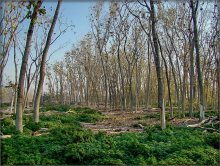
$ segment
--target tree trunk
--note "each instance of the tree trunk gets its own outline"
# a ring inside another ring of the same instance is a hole
[[[159,55],[158,39],[157,37],[156,28],[155,24],[156,24],[155,16],[154,1],[152,0],[150,0],[150,4],[151,8],[150,12],[150,16],[152,27],[152,31],[154,50],[154,59],[156,67],[157,76],[158,88],[158,106],[161,110],[161,128],[164,129],[166,128],[165,115],[165,110],[163,104],[164,104],[163,97],[163,84],[161,74],[160,58]]]
[[[35,23],[37,19],[38,10],[39,10],[42,3],[42,2],[43,1],[39,0],[34,8],[33,15],[32,13],[31,20],[27,34],[27,37],[26,44],[21,66],[19,79],[18,90],[17,98],[16,119],[16,130],[20,132],[23,132],[23,122],[22,124],[23,118],[23,113],[24,95],[24,85],[25,73],[27,69],[27,65],[30,53],[32,41],[33,32],[35,24]]]
[[[194,49],[194,42],[191,41],[191,35],[189,40],[190,48],[190,89],[189,104],[189,114],[191,118],[193,115],[193,86],[194,86],[193,84],[194,80],[193,82],[194,78],[194,59],[193,55]]]
[[[150,42],[148,39],[148,74],[147,78],[146,93],[145,91],[146,95],[146,99],[145,102],[146,100],[145,106],[147,110],[149,106],[150,92],[150,86],[151,80],[150,82],[151,78],[151,63],[150,48]]]
[[[170,83],[168,71],[168,67],[165,57],[164,58],[162,47],[159,40],[158,39],[159,49],[160,47],[161,56],[164,62],[165,67],[166,81],[167,79],[168,93],[169,102],[170,110],[170,117],[173,118],[173,112],[172,103],[171,92]]]
[[[125,97],[124,82],[124,78],[123,74],[124,76],[121,64],[120,55],[120,40],[117,48],[117,57],[119,68],[120,75],[121,79],[121,86],[122,92],[122,96],[121,101],[122,99],[122,109],[124,112],[125,108]]]
[[[131,64],[129,64],[129,71],[128,69],[129,77],[129,92],[130,106],[130,111],[134,112],[132,111],[134,111],[134,106],[133,108],[134,104],[133,98],[132,87],[132,77]]]
[[[198,6],[198,0],[196,2],[195,7],[193,1],[194,0],[190,0],[190,4],[192,11],[193,27],[194,32],[194,36],[193,41],[195,45],[196,55],[196,64],[198,80],[199,96],[199,103],[200,117],[200,121],[204,120],[205,118],[205,106],[203,86],[203,79],[201,70],[200,61],[199,44],[198,34],[197,29],[197,21],[196,14]]]
[[[218,42],[217,49],[217,80],[218,88],[217,86],[218,98],[218,111],[220,115],[220,44],[219,39],[218,37],[218,41],[217,44]],[[218,0],[217,7],[218,5],[218,19],[217,32],[218,30],[217,34],[219,34],[220,32],[220,20],[219,22],[220,18],[220,1]]]
[[[16,113],[17,98],[17,90],[18,84],[17,86],[18,77],[17,79],[18,75],[18,71],[16,59],[16,41],[14,37],[14,60],[15,74],[15,87],[14,92],[15,90],[14,101],[14,112],[12,113]]]
[[[11,100],[10,113],[14,112],[13,111],[13,106],[15,97],[16,93],[15,95],[15,91],[14,87],[12,87],[13,90],[13,94]]]
[[[43,53],[42,58],[40,69],[40,73],[38,86],[36,94],[36,97],[34,103],[34,122],[39,122],[39,109],[41,97],[45,77],[46,69],[46,61],[48,52],[51,42],[51,40],[55,26],[58,16],[61,3],[61,0],[58,0],[57,6],[55,11],[52,23],[49,31],[48,34],[47,40],[45,46]]]

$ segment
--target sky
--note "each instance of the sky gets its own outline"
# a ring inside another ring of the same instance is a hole
[[[91,13],[91,7],[95,5],[97,1],[93,0],[86,0],[82,1],[76,0],[77,1],[71,0],[63,0],[60,10],[60,14],[62,14],[62,16],[63,20],[69,24],[73,24],[75,26],[72,31],[70,29],[63,35],[52,45],[51,46],[49,50],[49,54],[61,46],[65,44],[65,47],[53,54],[50,59],[49,63],[53,63],[62,59],[63,59],[65,52],[69,51],[73,45],[74,44],[76,45],[83,37],[85,35],[91,30],[90,26],[89,17]],[[4,82],[8,82],[9,80],[14,81],[14,71],[13,54],[12,53],[9,58],[8,63],[5,68],[4,75],[5,77]],[[54,10],[55,9],[57,4],[55,0],[54,1],[50,0],[46,0],[41,6],[45,6],[47,10],[47,14],[53,15],[54,13],[47,9],[51,8],[52,6]],[[29,27],[29,22],[27,21],[25,26]],[[55,32],[58,27],[56,25]],[[20,65],[21,61],[21,59],[18,64]],[[17,68],[20,69],[20,66]],[[8,76],[7,80],[6,76]]]

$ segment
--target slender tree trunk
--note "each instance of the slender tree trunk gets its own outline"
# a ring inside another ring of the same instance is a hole
[[[185,106],[186,92],[186,82],[187,78],[186,77],[187,73],[186,69],[186,65],[184,64],[188,63],[184,60],[183,73],[183,80],[182,95],[182,117],[185,117]],[[184,56],[186,56],[185,54]],[[185,57],[184,58],[185,60]]]
[[[129,70],[128,68],[129,76],[129,92],[130,106],[130,111],[132,111],[133,113],[134,109],[133,105],[134,105],[133,99],[132,86],[132,73],[130,63],[129,65]]]
[[[195,45],[196,55],[196,64],[198,80],[199,96],[199,101],[200,117],[200,121],[202,121],[205,117],[205,103],[204,98],[203,83],[203,79],[201,70],[200,59],[199,46],[199,42],[197,28],[197,21],[196,14],[198,6],[198,0],[196,2],[195,7],[193,0],[190,0],[190,4],[192,11],[193,27],[194,32],[194,36],[193,41]]]
[[[179,100],[178,98],[179,101],[178,106],[180,109],[180,105],[182,110],[183,105],[184,104],[180,102],[180,98],[182,102],[183,98],[183,97],[182,82],[180,70],[180,66],[177,52],[175,52],[176,54],[176,61],[177,71],[179,78],[179,80],[178,79],[178,77],[176,77],[177,83],[178,85],[179,84],[178,86],[179,90],[178,88],[178,93],[180,93]],[[179,108],[178,111],[178,116],[181,117],[181,111]],[[178,83],[178,82],[178,80],[180,82]]]
[[[168,54],[169,60],[171,67],[171,69],[174,81],[176,94],[177,101],[178,111],[178,116],[180,116],[180,99],[179,90],[179,86],[177,82],[177,78],[176,77],[174,64],[171,57],[172,51],[169,51],[167,47],[167,51],[169,52]],[[173,41],[173,39],[168,32],[167,28],[166,31],[172,45],[172,47],[175,53],[176,53],[175,47]]]
[[[25,73],[27,69],[27,65],[30,53],[31,47],[32,37],[35,24],[35,23],[37,19],[37,15],[39,10],[42,3],[42,2],[43,1],[39,0],[34,8],[34,9],[33,13],[31,17],[31,21],[28,29],[27,36],[26,44],[21,66],[19,79],[18,90],[16,114],[16,130],[20,132],[23,132],[23,113],[24,95],[24,87]]]
[[[121,64],[120,55],[120,41],[117,48],[117,57],[119,68],[120,75],[121,79],[121,83],[122,95],[122,99],[121,97],[122,103],[122,109],[124,112],[125,108],[125,97],[124,82],[124,78]]]
[[[150,89],[151,77],[151,63],[150,48],[150,42],[148,39],[148,71],[147,69],[148,73],[147,80],[146,90],[145,94],[146,92],[146,101],[145,106],[147,110],[149,106],[150,93]]]
[[[3,97],[2,93],[3,94],[2,82],[3,80],[3,71],[0,66],[0,106],[2,105]],[[4,50],[2,46],[3,44],[3,35],[0,35],[0,45],[1,45],[0,49],[0,53],[3,54],[3,50]],[[0,7],[3,9],[4,9],[5,1],[0,1]],[[3,20],[4,16],[3,15],[3,11],[4,10],[0,10],[0,20]],[[1,33],[3,29],[1,28],[3,27],[1,22],[0,27],[0,31]],[[0,59],[0,65],[1,67],[1,63],[3,59]]]
[[[13,106],[15,97],[16,93],[15,95],[15,91],[14,87],[12,87],[13,91],[12,99],[11,100],[10,113],[14,112],[13,111]]]
[[[190,89],[189,104],[189,114],[191,118],[193,115],[193,86],[194,86],[193,84],[194,80],[193,82],[194,78],[194,58],[193,54],[194,50],[194,42],[192,42],[191,37],[190,35],[190,41],[189,39],[190,47]]]
[[[158,86],[158,106],[161,110],[161,128],[164,129],[166,128],[165,113],[164,105],[163,92],[163,84],[161,75],[161,71],[160,60],[159,53],[158,40],[156,30],[156,25],[155,27],[156,22],[155,17],[154,0],[150,0],[150,4],[151,8],[150,13],[150,17],[152,25],[152,31],[154,50],[154,59],[156,67],[157,76]]]
[[[60,86],[59,99],[60,104],[63,104],[64,100],[63,91],[64,88],[63,87],[64,83],[63,85],[63,74],[61,73],[59,73],[60,83],[59,81]],[[82,85],[81,84],[80,86],[80,93],[81,97],[80,95],[81,99],[80,97],[80,102],[83,101],[82,98],[83,94],[82,89]],[[80,81],[81,83],[82,84],[83,81]]]
[[[218,100],[218,108],[217,106],[218,110],[218,111],[220,115],[220,44],[219,39],[218,37],[217,52],[217,80],[218,88],[217,86]],[[220,20],[219,22],[220,18],[220,0],[218,0],[217,7],[218,5],[218,19],[217,32],[218,30],[217,34],[220,34]]]
[[[165,57],[164,58],[162,47],[159,40],[158,39],[159,49],[160,47],[161,56],[164,62],[165,67],[166,81],[167,79],[168,93],[169,100],[170,112],[170,117],[173,118],[173,113],[172,102],[171,93],[170,82],[169,78],[168,69],[167,63]]]
[[[48,52],[51,42],[51,40],[55,26],[58,16],[61,3],[61,0],[58,0],[57,6],[55,11],[52,23],[49,31],[48,34],[47,40],[45,46],[43,53],[42,58],[40,69],[40,73],[38,86],[36,94],[36,97],[34,103],[34,122],[39,122],[39,113],[40,101],[43,88],[44,78],[45,80],[46,66],[46,61]]]
[[[136,95],[135,93],[136,98],[135,96],[136,100],[135,103],[136,101],[136,111],[138,111],[138,62],[136,62],[136,82],[135,91]]]
[[[107,77],[107,76],[104,64],[102,54],[102,52],[100,52],[101,62],[102,67],[104,76],[104,83],[105,95],[104,108],[106,111],[107,107],[108,93]]]
[[[15,85],[14,92],[15,90],[14,94],[15,92],[14,99],[14,112],[12,113],[16,113],[17,98],[17,90],[18,84],[17,86],[18,76],[18,71],[16,59],[16,41],[14,38],[14,60],[15,74]]]

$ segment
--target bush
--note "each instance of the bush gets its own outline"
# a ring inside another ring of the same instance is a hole
[[[9,118],[4,118],[1,122],[1,126],[4,127],[9,126],[13,126],[14,124],[14,123],[13,119],[8,117]]]
[[[200,130],[183,127],[166,126],[168,127],[162,131],[159,125],[151,126],[142,133],[127,133],[115,135],[108,135],[102,131],[97,134],[94,134],[80,125],[80,121],[89,122],[95,122],[105,116],[96,111],[88,108],[74,108],[75,113],[62,113],[51,115],[41,115],[40,118],[41,122],[37,124],[33,123],[31,117],[24,116],[25,121],[24,134],[13,134],[11,138],[2,140],[1,152],[2,165],[62,165],[64,164],[77,165],[155,165],[159,164],[170,165],[216,165],[219,163],[218,144],[219,139],[218,134],[212,133],[204,133]],[[41,127],[45,127],[49,128],[49,132],[47,135],[35,136],[30,135],[31,130],[36,131]],[[15,127],[10,119],[5,119],[4,126],[8,125],[5,132],[12,133]],[[60,110],[67,110],[62,106]]]
[[[26,128],[34,132],[38,131],[41,127],[42,129],[42,124],[40,123],[30,122],[24,126],[26,127]]]
[[[209,145],[216,149],[219,149],[219,145],[220,147],[219,142],[219,135],[215,133],[209,133],[205,135],[204,138],[205,142]]]
[[[71,107],[70,105],[64,105],[66,104],[58,105],[52,105],[48,104],[50,105],[45,105],[42,107],[41,107],[40,111],[44,112],[49,111],[55,111],[64,112],[68,111]]]
[[[119,159],[109,158],[110,157],[106,158],[101,158],[95,159],[90,163],[93,165],[124,165],[123,161]]]

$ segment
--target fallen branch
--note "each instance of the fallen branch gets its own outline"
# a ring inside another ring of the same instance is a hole
[[[209,131],[214,131],[220,133],[220,131],[216,129],[212,128],[200,127],[199,128],[207,130],[205,131],[211,130]]]
[[[190,125],[187,125],[187,127],[199,127],[204,124],[206,123],[208,126],[210,124],[215,120],[219,118],[216,116],[211,116],[209,117],[208,118],[203,120],[199,123]]]
[[[190,125],[187,125],[187,127],[198,128],[205,129],[205,131],[209,131],[207,130],[212,131],[214,131],[220,133],[220,131],[214,128],[207,127],[201,126],[204,125],[208,125],[212,124],[213,127],[213,120],[214,121],[218,119],[218,117],[216,116],[212,116],[208,117],[207,119],[205,119],[199,123]],[[218,121],[214,123],[214,124],[218,124],[220,122]]]
[[[200,127],[200,126],[208,121],[209,121],[209,119],[205,119],[199,123],[191,125],[187,125],[187,127]]]
[[[172,118],[168,119],[168,121],[172,121],[175,120],[176,116],[175,116]]]

